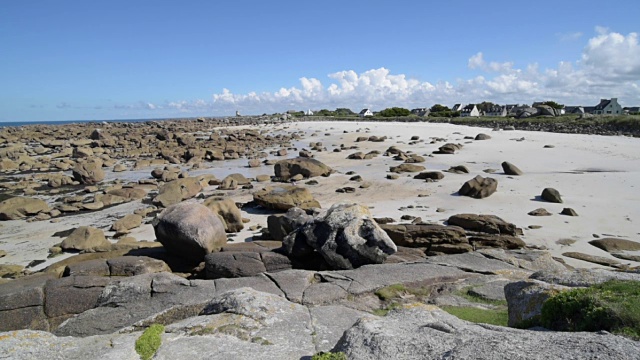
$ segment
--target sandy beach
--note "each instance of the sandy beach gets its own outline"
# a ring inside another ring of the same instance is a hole
[[[595,237],[613,237],[637,241],[640,234],[640,197],[637,187],[640,182],[640,141],[636,138],[615,136],[581,135],[520,131],[499,131],[446,124],[377,122],[355,122],[297,122],[259,126],[260,130],[272,134],[298,132],[303,135],[288,152],[287,158],[295,157],[301,149],[310,149],[310,142],[321,142],[326,151],[313,151],[314,158],[333,168],[336,172],[329,176],[316,178],[318,185],[307,185],[302,180],[295,185],[307,187],[324,208],[339,202],[355,202],[368,206],[375,217],[390,217],[399,222],[402,215],[420,217],[423,222],[442,224],[452,215],[466,213],[497,215],[523,229],[522,239],[531,247],[545,249],[574,267],[595,267],[599,265],[562,256],[563,252],[572,251],[615,259],[612,255],[589,244]],[[63,239],[55,233],[86,225],[102,228],[108,237],[114,234],[108,230],[115,220],[147,206],[138,200],[94,212],[65,216],[54,220],[27,222],[21,219],[0,222],[0,248],[8,254],[0,259],[0,264],[26,265],[35,260],[47,260],[29,270],[37,271],[72,254],[67,254],[47,259],[48,249]],[[445,178],[436,182],[413,179],[414,173],[403,173],[396,180],[387,179],[389,168],[403,163],[388,156],[379,156],[366,160],[350,160],[346,156],[357,151],[368,152],[376,150],[383,154],[390,146],[425,157],[426,171],[447,171],[451,166],[464,165],[470,170],[468,174],[444,172]],[[200,169],[188,171],[190,175],[214,174],[219,180],[232,173],[241,173],[251,179],[260,174],[274,175],[273,166],[247,167],[247,159],[205,162]],[[488,176],[498,180],[497,192],[483,200],[457,195],[462,184],[477,175]],[[205,187],[200,198],[221,193],[240,203],[252,201],[252,193],[270,183],[253,183],[254,188],[225,191],[217,190],[217,186]],[[250,241],[260,231],[248,229],[256,224],[266,228],[266,214],[242,212],[242,216],[249,220],[244,230],[231,238],[232,242]],[[126,163],[130,170],[118,173],[107,171],[105,183],[118,179],[128,181],[151,178],[150,172],[156,167],[131,170],[131,163]],[[130,235],[139,240],[154,241],[153,225],[147,223],[131,231]],[[542,201],[539,194],[547,187],[555,188],[561,193],[564,203],[560,204]],[[445,143],[458,143],[464,146],[454,155],[431,154]],[[525,173],[521,176],[506,176],[500,166],[504,160],[514,164]],[[384,142],[355,141],[359,136],[387,136]],[[542,207],[550,212],[552,216],[530,216],[529,212]],[[359,189],[360,183],[349,180],[355,173],[371,186]],[[571,208],[577,212],[577,217],[559,215],[564,208]],[[336,189],[347,186],[356,188],[355,193],[337,193]],[[480,132],[492,137],[487,140],[473,140]],[[637,267],[640,263],[617,259],[625,264]],[[419,136],[419,141],[411,141],[411,136]],[[270,155],[269,159],[279,160],[283,158]],[[342,145],[343,151],[333,152]]]

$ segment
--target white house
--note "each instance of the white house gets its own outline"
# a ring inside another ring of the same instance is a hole
[[[617,98],[612,98],[609,100],[605,99],[601,99],[599,104],[595,106],[593,113],[596,114],[622,114],[623,110],[621,106],[617,103]]]
[[[452,111],[454,112],[459,111],[461,111],[463,107],[462,106],[461,104],[456,104],[452,107]]]
[[[363,109],[359,112],[359,116],[362,117],[372,117],[374,115],[372,111],[371,113],[371,110],[367,108],[368,109]]]
[[[506,106],[501,106],[497,105],[490,108],[485,111],[484,116],[502,117],[506,117],[507,115],[507,110]]]
[[[480,113],[476,105],[474,104],[469,104],[462,109],[461,112],[460,116],[463,117],[479,117]]]
[[[309,108],[305,113],[306,116],[310,116],[314,115],[314,114]]]

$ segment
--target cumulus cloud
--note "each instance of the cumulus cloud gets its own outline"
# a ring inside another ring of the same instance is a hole
[[[594,105],[602,97],[618,97],[624,105],[635,106],[640,105],[640,47],[637,33],[620,34],[598,26],[595,36],[588,40],[581,55],[572,61],[561,61],[554,67],[541,69],[536,62],[519,67],[510,61],[489,61],[481,51],[468,58],[468,68],[478,73],[473,78],[433,83],[410,78],[403,74],[395,74],[385,67],[359,72],[348,70],[328,74],[326,83],[318,79],[302,77],[299,85],[268,92],[235,93],[226,88],[219,93],[213,94],[211,100],[188,100],[168,102],[162,104],[138,103],[136,107],[154,111],[162,109],[188,114],[200,114],[204,111],[215,114],[230,114],[237,110],[249,114],[280,112],[292,109],[312,109],[346,107],[356,110],[367,107],[377,109],[393,106],[414,107],[430,106],[436,103],[446,104],[492,101],[499,103],[519,103],[550,99],[572,105]],[[582,35],[574,32],[570,37],[578,39]]]

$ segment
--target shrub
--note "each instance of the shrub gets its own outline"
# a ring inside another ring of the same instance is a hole
[[[543,305],[540,319],[543,326],[553,330],[570,331],[595,331],[604,330],[640,339],[640,281],[619,281],[613,280],[587,288],[575,289],[560,293],[548,299]]]
[[[346,355],[342,352],[335,352],[337,353],[329,352],[320,352],[312,356],[311,360],[347,360],[347,359]]]
[[[508,313],[506,308],[494,309],[484,309],[473,307],[445,306],[440,307],[445,311],[463,320],[475,323],[483,323],[501,326],[507,326],[508,320]]]
[[[141,359],[146,360],[151,359],[161,345],[161,335],[164,331],[164,326],[159,324],[153,324],[143,332],[143,334],[136,340],[135,347],[136,352],[140,355]]]

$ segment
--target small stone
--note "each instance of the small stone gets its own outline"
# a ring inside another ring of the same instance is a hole
[[[577,212],[571,208],[564,208],[561,212],[560,214],[570,216],[578,216]]]
[[[551,216],[552,214],[545,209],[543,208],[539,208],[529,212],[528,215],[535,216]]]

